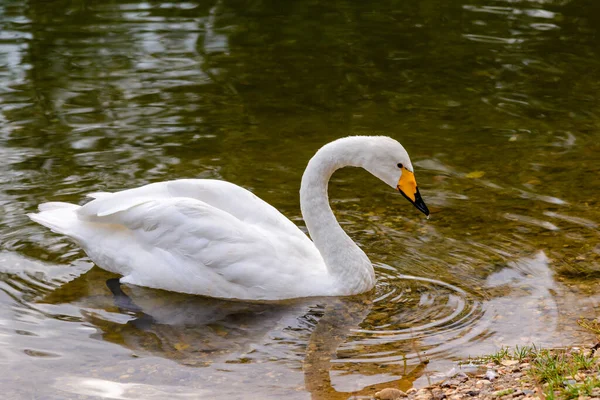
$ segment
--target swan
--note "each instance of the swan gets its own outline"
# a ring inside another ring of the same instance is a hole
[[[336,170],[346,166],[361,167],[399,192],[428,217],[429,211],[419,193],[409,155],[400,143],[391,138],[382,136],[349,136],[326,144],[310,159],[301,180],[300,195],[301,212],[312,240],[293,223],[276,209],[246,189],[225,181],[206,179],[183,179],[160,182],[112,193],[102,192],[88,194],[93,200],[82,206],[61,202],[40,203],[38,213],[27,214],[32,220],[72,239],[80,245],[94,263],[105,270],[121,275],[120,283],[226,299],[253,300],[276,300],[315,296],[344,296],[358,294],[372,289],[375,284],[374,269],[368,257],[341,228],[329,205],[327,188],[329,179]]]

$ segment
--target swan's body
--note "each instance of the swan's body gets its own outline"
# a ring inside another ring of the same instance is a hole
[[[40,205],[40,213],[29,215],[31,219],[75,240],[95,263],[103,269],[123,275],[120,282],[174,291],[223,298],[271,300],[311,296],[351,295],[369,290],[375,285],[374,270],[367,256],[345,233],[337,222],[328,204],[327,184],[332,172],[344,166],[363,167],[393,187],[398,187],[422,212],[428,212],[417,191],[410,161],[406,152],[397,141],[384,137],[350,137],[335,141],[325,146],[311,159],[303,176],[300,194],[302,212],[313,242],[294,224],[273,207],[247,190],[228,182],[215,180],[190,179],[162,182],[114,193],[96,193],[89,196],[95,199],[83,206],[66,203],[47,203]]]

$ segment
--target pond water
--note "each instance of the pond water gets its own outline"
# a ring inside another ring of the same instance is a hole
[[[575,324],[579,317],[595,318],[600,310],[600,211],[598,207],[600,134],[600,5],[592,0],[575,0],[261,1],[0,0],[0,382],[5,398],[103,398],[344,399],[371,394],[383,387],[415,388],[442,377],[461,359],[494,351],[503,345],[561,346],[588,342],[593,338]],[[41,201],[85,202],[85,193],[117,190],[174,178],[212,178],[228,180],[254,191],[303,228],[298,199],[299,179],[308,160],[321,145],[338,137],[362,134],[389,135],[399,140],[411,154],[421,192],[433,215],[428,221],[399,195],[363,171],[349,169],[335,173],[329,190],[333,208],[344,227],[376,264],[378,283],[375,291],[350,298],[316,298],[269,304],[230,302],[133,287],[123,288],[142,311],[134,313],[118,307],[105,283],[115,276],[96,268],[76,245],[27,219]]]

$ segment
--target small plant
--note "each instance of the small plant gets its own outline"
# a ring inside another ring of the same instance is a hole
[[[581,374],[586,371],[597,370],[597,361],[592,354],[586,354],[582,352],[576,352],[568,353],[564,351],[558,351],[540,350],[535,355],[532,365],[531,374],[536,380],[542,384],[546,384],[544,391],[547,400],[556,398],[557,393],[560,398],[571,399],[575,399],[582,395],[589,396],[595,388],[600,387],[600,380],[595,377],[587,377],[581,381]]]
[[[514,392],[514,389],[510,388],[508,389],[507,389],[495,392],[495,394],[497,397],[501,397],[506,395],[511,394]]]
[[[552,353],[547,350],[542,350],[538,352],[533,364],[533,373],[541,382],[548,383],[549,389],[562,386],[565,376],[571,375],[564,358],[564,354],[560,353]]]
[[[600,380],[592,377],[586,379],[581,383],[571,384],[567,384],[563,392],[566,399],[575,399],[580,397],[578,396],[590,396],[595,388],[600,388]]]
[[[590,320],[591,319],[581,318],[577,320],[577,324],[583,328],[595,334],[598,338],[599,341],[600,339],[600,320],[596,319]]]
[[[513,358],[517,359],[520,363],[529,358],[530,358],[535,355],[535,346],[523,346],[519,347],[518,344],[513,351]]]
[[[502,360],[503,360],[509,357],[509,349],[506,347],[502,347],[499,351],[486,357],[486,359],[490,360],[497,364],[500,364]]]
[[[573,360],[578,370],[587,370],[591,369],[594,365],[595,361],[594,357],[590,354],[579,353],[575,353],[574,355],[573,353]]]
[[[546,391],[545,392],[546,400],[556,400],[556,398],[553,386],[550,385]]]

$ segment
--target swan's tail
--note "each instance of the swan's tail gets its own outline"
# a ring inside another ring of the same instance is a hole
[[[77,228],[81,223],[77,215],[76,210],[80,208],[80,206],[68,203],[60,202],[49,202],[38,205],[38,207],[40,212],[27,214],[30,219],[40,224],[49,228],[54,232],[66,235],[78,239]]]

